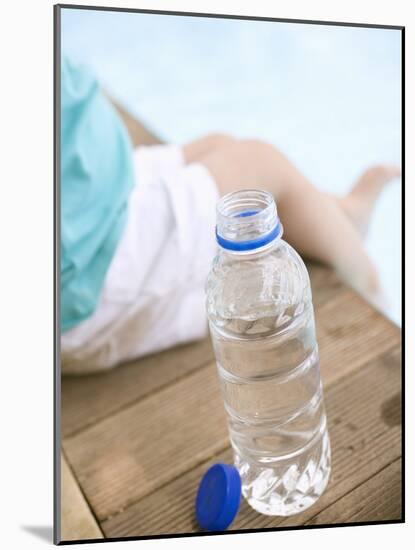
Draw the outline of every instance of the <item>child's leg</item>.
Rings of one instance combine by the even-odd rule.
[[[197,161],[213,151],[213,150],[222,149],[234,144],[238,141],[234,138],[225,134],[215,133],[193,141],[187,144],[182,147],[185,163],[190,164]]]
[[[208,152],[195,159],[205,165],[214,176],[221,194],[244,188],[260,188],[268,190],[274,194],[287,239],[298,251],[306,256],[320,260],[331,265],[354,287],[372,299],[376,299],[379,290],[376,271],[364,247],[359,231],[339,201],[315,188],[282,154],[269,144],[254,140],[233,141],[223,146],[212,147]],[[381,178],[371,188],[379,188],[385,183],[385,178]],[[388,178],[395,176],[396,172]]]
[[[350,193],[343,197],[336,197],[337,202],[358,229],[362,236],[366,234],[368,223],[375,203],[381,190],[390,180],[400,176],[401,172],[398,167],[391,165],[378,165],[370,168],[363,173],[356,183]]]

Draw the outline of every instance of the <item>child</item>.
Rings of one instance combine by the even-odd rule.
[[[216,250],[215,233],[215,205],[221,195],[240,189],[255,188],[267,190],[274,195],[284,230],[284,237],[301,255],[319,260],[333,267],[345,281],[374,303],[379,299],[380,291],[376,271],[364,248],[363,237],[376,199],[385,184],[401,174],[396,166],[377,166],[366,171],[346,197],[338,198],[319,191],[272,145],[256,140],[240,140],[224,135],[210,135],[180,147],[173,145],[132,148],[126,131],[116,113],[88,72],[63,58],[61,81],[61,350],[62,373],[86,373],[109,368],[126,361],[182,343],[203,337],[208,332],[205,312],[204,283]]]

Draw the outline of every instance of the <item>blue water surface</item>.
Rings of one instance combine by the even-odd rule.
[[[401,36],[398,30],[297,24],[278,22],[252,21],[64,9],[62,13],[62,50],[93,69],[107,91],[164,140],[182,143],[211,132],[228,132],[240,137],[257,137],[271,142],[283,151],[320,189],[341,195],[347,192],[364,169],[374,163],[401,163]],[[384,190],[376,206],[366,240],[367,248],[378,269],[388,303],[385,313],[396,323],[401,324],[401,182],[397,180]]]

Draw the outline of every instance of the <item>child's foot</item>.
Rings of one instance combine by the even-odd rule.
[[[353,222],[363,236],[366,234],[367,229],[376,199],[386,184],[401,175],[401,171],[397,166],[391,165],[379,165],[370,168],[364,172],[348,195],[339,199],[340,205],[346,214]]]

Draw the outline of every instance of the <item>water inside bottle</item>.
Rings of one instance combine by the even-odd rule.
[[[262,257],[242,260],[235,258],[218,258],[208,283],[208,312],[219,377],[228,419],[230,439],[234,452],[235,463],[241,475],[243,494],[253,508],[264,514],[285,516],[297,513],[312,505],[326,488],[330,471],[330,452],[319,367],[318,347],[316,342],[313,310],[308,275],[300,258],[288,244],[282,241],[276,249]]]

